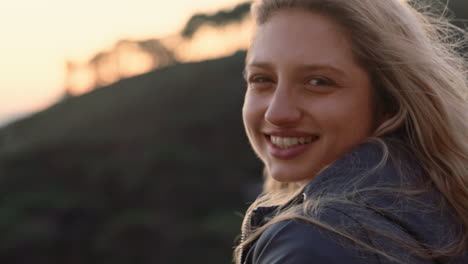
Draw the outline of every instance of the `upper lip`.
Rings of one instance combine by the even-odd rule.
[[[264,132],[265,135],[269,136],[288,137],[311,137],[318,136],[318,134],[305,132],[289,130],[284,130],[286,131],[272,131]]]

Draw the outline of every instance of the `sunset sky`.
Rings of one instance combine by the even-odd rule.
[[[53,0],[16,0],[2,2],[0,9],[0,86],[0,126],[5,122],[19,116],[45,108],[59,98],[64,93],[64,83],[65,61],[69,59],[76,61],[86,61],[97,52],[112,46],[117,40],[125,38],[130,39],[158,38],[179,32],[193,13],[198,12],[211,13],[223,8],[229,8],[245,0],[178,0],[172,1],[150,0]]]

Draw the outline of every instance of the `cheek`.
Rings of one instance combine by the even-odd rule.
[[[243,106],[242,111],[242,113],[244,125],[247,131],[253,129],[258,128],[263,120],[263,118],[265,111],[265,107],[263,107],[263,105],[262,100],[254,96],[251,95],[250,96],[248,92],[245,97]]]
[[[245,130],[251,144],[254,144],[254,135],[255,135],[254,131],[258,129],[259,126],[262,119],[261,109],[259,107],[255,102],[250,96],[246,95],[243,106],[242,111],[243,122]]]
[[[325,133],[339,137],[337,140],[354,140],[361,139],[368,136],[372,133],[373,121],[373,105],[371,100],[365,96],[360,98],[352,97],[345,97],[333,99],[316,106],[316,116],[321,126]]]
[[[242,115],[244,126],[248,133],[248,131],[250,126],[251,126],[252,120],[252,116],[254,113],[250,103],[249,102],[247,97],[246,96],[242,109]]]
[[[265,108],[262,105],[261,100],[258,98],[252,96],[246,95],[243,106],[242,111],[243,121],[246,134],[251,145],[254,151],[261,160],[264,160],[262,152],[264,142],[262,142],[262,136],[260,132],[264,118]]]

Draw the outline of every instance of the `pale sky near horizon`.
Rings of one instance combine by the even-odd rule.
[[[7,120],[42,109],[54,102],[63,94],[65,61],[69,59],[76,60],[86,60],[99,51],[110,47],[120,39],[138,39],[163,37],[180,31],[192,14],[196,12],[210,13],[225,8],[230,8],[245,0],[176,0],[172,1],[150,0],[20,0],[12,1],[0,0],[0,126]]]

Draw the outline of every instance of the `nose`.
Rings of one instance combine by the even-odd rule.
[[[277,127],[290,127],[296,125],[301,118],[301,112],[297,100],[296,96],[291,88],[284,85],[278,85],[270,101],[266,112],[264,117],[267,122]]]

